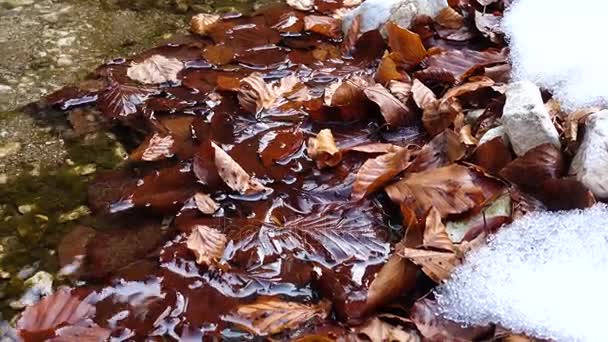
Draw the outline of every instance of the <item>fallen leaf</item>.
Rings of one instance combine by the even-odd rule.
[[[184,64],[176,58],[167,58],[161,55],[153,55],[142,62],[133,64],[127,69],[127,76],[133,80],[137,81],[144,84],[156,84],[170,82],[178,82],[177,74],[184,68]]]
[[[55,332],[55,337],[47,341],[52,342],[72,342],[76,341],[89,342],[101,342],[108,341],[111,334],[111,330],[104,328],[96,326],[87,327],[79,326],[67,326],[59,328]]]
[[[130,154],[130,159],[136,161],[156,161],[170,158],[174,156],[175,152],[175,141],[172,135],[166,135],[158,133],[155,133],[149,137]]]
[[[460,141],[458,135],[453,131],[448,129],[437,135],[419,151],[416,158],[407,171],[410,172],[419,172],[449,165],[450,164],[461,159],[465,156],[466,150]]]
[[[404,147],[387,143],[371,143],[369,144],[360,145],[352,147],[347,149],[343,149],[342,152],[345,153],[351,151],[360,152],[364,153],[377,154],[392,153],[401,151]]]
[[[99,94],[97,105],[105,117],[110,119],[123,118],[127,117],[138,112],[137,106],[142,104],[155,91],[147,88],[145,88],[120,84],[116,82],[112,82],[106,89]]]
[[[394,96],[383,86],[379,84],[374,84],[376,85],[364,89],[364,92],[368,99],[377,104],[380,109],[382,115],[389,126],[394,127],[405,125],[413,121],[413,115],[412,110]]]
[[[252,195],[267,191],[269,189],[251,177],[233,158],[220,147],[213,142],[211,142],[212,148],[214,149],[215,159],[215,164],[217,168],[217,171],[222,180],[233,190],[245,195]]]
[[[495,15],[491,13],[486,13],[475,11],[475,26],[485,37],[489,38],[492,42],[496,43],[500,43],[500,36],[503,34],[501,30],[501,24],[502,16]]]
[[[360,77],[352,77],[346,80],[334,83],[327,87],[324,94],[324,104],[330,107],[342,107],[355,106],[360,108],[367,99],[364,91],[369,85],[368,81]]]
[[[500,136],[493,139],[484,143],[476,148],[474,152],[474,163],[494,175],[498,175],[502,169],[512,161],[512,156],[511,151]]]
[[[309,11],[313,9],[314,7],[314,0],[287,0],[286,3],[290,6],[298,10],[305,11]]]
[[[483,76],[477,77],[471,81],[455,87],[450,88],[444,95],[440,101],[443,101],[477,91],[477,90],[493,86],[496,83],[491,78]]]
[[[462,27],[464,23],[464,17],[454,9],[451,7],[446,7],[442,9],[436,17],[435,20],[438,24],[451,29],[458,29]]]
[[[419,35],[390,21],[386,26],[388,33],[388,43],[394,55],[396,61],[412,67],[418,65],[426,56],[427,52],[423,44]]]
[[[358,331],[359,335],[364,335],[372,342],[385,342],[389,341],[410,342],[419,342],[420,340],[419,336],[413,331],[406,331],[403,327],[395,326],[384,321],[377,317],[375,317],[370,320],[362,327]]]
[[[540,188],[540,197],[549,210],[565,210],[584,209],[593,206],[596,202],[594,195],[591,192],[583,183],[575,179],[567,178],[563,179],[549,179],[543,182]]]
[[[221,44],[223,45],[211,45],[206,47],[203,51],[203,57],[209,62],[216,65],[223,65],[228,64],[234,60],[235,54],[234,49],[229,46]]]
[[[393,59],[390,54],[386,54],[382,59],[380,63],[376,72],[375,78],[377,82],[385,86],[389,84],[389,82],[394,81],[402,81],[409,82],[410,80],[408,74],[404,72],[400,72],[396,63]]]
[[[61,287],[52,294],[42,299],[37,303],[26,308],[17,322],[17,328],[22,334],[23,331],[30,332],[42,331],[56,328],[64,324],[73,325],[83,321],[88,318],[92,317],[95,313],[95,307],[81,300],[72,294],[70,289]]]
[[[333,39],[338,39],[342,37],[342,24],[341,20],[327,16],[313,15],[309,15],[304,18],[304,28],[305,30],[323,35]]]
[[[398,182],[388,186],[385,189],[392,201],[399,204],[404,203],[408,203],[414,206],[419,215],[425,212],[434,206],[440,213],[442,217],[452,214],[457,214],[465,212],[483,203],[486,197],[483,191],[479,186],[475,184],[472,171],[463,166],[454,164],[452,165],[416,173],[409,173]]]
[[[412,95],[412,86],[410,82],[404,82],[392,80],[388,84],[388,88],[391,93],[400,101],[405,104],[407,104]]]
[[[218,203],[216,202],[207,194],[199,192],[194,195],[194,199],[196,206],[202,213],[210,215],[215,213],[220,207]]]
[[[250,330],[257,335],[263,336],[276,334],[286,330],[296,328],[316,318],[323,319],[329,315],[331,304],[326,301],[322,301],[317,304],[304,304],[296,302],[284,301],[277,298],[259,298],[254,303],[239,306],[236,310],[234,317],[227,316],[229,320]]]
[[[239,104],[245,109],[250,112],[256,114],[275,105],[281,97],[293,90],[296,85],[300,82],[297,76],[292,75],[282,78],[277,85],[272,86],[265,82],[261,74],[256,72],[251,74],[241,80],[238,95]]]
[[[578,128],[585,120],[589,115],[602,110],[598,107],[590,107],[577,110],[567,115],[565,121],[565,135],[568,141],[572,143],[578,141]]]
[[[420,266],[425,274],[430,278],[437,283],[441,283],[443,281],[448,279],[453,270],[459,263],[458,257],[452,252],[444,252],[434,251],[404,247],[404,248],[397,250],[398,255],[409,260],[415,264]]]
[[[565,168],[562,152],[557,148],[550,144],[543,144],[532,149],[522,156],[514,160],[501,170],[500,175],[512,183],[529,190],[537,189],[545,180],[553,178],[559,178],[564,174]]]
[[[416,104],[419,108],[424,110],[438,106],[438,100],[436,96],[430,88],[425,85],[418,79],[414,79],[411,89],[413,99]]]
[[[281,130],[268,133],[263,139],[270,136],[272,140],[260,146],[259,154],[265,167],[269,168],[275,165],[275,163],[280,161],[294,154],[300,150],[304,141],[304,134],[298,129],[294,130]]]
[[[336,145],[331,130],[327,129],[323,129],[318,133],[316,137],[309,139],[307,149],[308,154],[314,161],[315,159],[318,168],[333,167],[339,164],[342,159],[342,154]]]
[[[382,267],[370,285],[367,295],[367,299],[368,311],[372,311],[391,302],[391,301],[415,288],[417,275],[418,271],[418,267],[397,255],[392,255],[386,263]]]
[[[362,166],[357,173],[353,187],[351,198],[356,201],[360,200],[367,195],[376,191],[408,167],[412,163],[413,152],[407,147],[403,147],[396,151],[382,155],[373,159],[368,159]]]
[[[458,102],[453,97],[444,101],[440,101],[434,102],[435,106],[424,107],[422,119],[423,125],[427,132],[432,136],[434,136],[442,132],[452,125],[462,109]]]
[[[206,36],[220,19],[220,15],[216,14],[202,13],[192,17],[190,24],[190,30],[194,33],[202,36]]]
[[[201,225],[197,225],[192,230],[189,236],[188,236],[186,244],[188,249],[192,251],[196,257],[196,262],[199,264],[208,266],[218,261],[222,256],[226,247],[227,239],[225,235],[216,229]]]
[[[453,252],[454,250],[454,245],[449,237],[445,226],[442,221],[441,215],[435,207],[431,207],[425,220],[425,228],[423,238],[423,246],[426,248],[431,248]]]
[[[360,28],[362,17],[360,14],[353,18],[350,27],[344,38],[342,46],[342,50],[345,54],[350,55],[353,50],[355,49],[357,41],[358,41],[360,33]]]
[[[467,49],[457,50],[451,49],[430,55],[422,62],[427,68],[413,74],[417,78],[428,80],[435,79],[439,81],[446,81],[446,74],[452,77],[458,83],[462,82],[471,75],[478,69],[493,65],[507,62],[507,56],[506,52],[493,49],[489,49],[481,51],[476,51]],[[437,73],[442,77],[434,77],[432,73]]]

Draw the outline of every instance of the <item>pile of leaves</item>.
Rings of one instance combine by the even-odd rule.
[[[581,183],[564,177],[569,158],[576,148],[578,123],[587,113],[563,114],[548,93],[545,97],[564,140],[564,151],[544,144],[518,158],[500,137],[479,144],[480,137],[499,124],[509,76],[508,52],[498,24],[508,0],[455,0],[435,18],[418,17],[409,29],[393,22],[386,23],[386,39],[379,29],[360,33],[360,16],[343,36],[340,16],[357,2],[326,0],[293,0],[259,10],[253,16],[199,14],[192,19],[191,35],[180,37],[128,60],[120,58],[103,64],[81,83],[48,96],[47,104],[66,111],[78,135],[91,129],[77,113],[95,113],[95,129],[112,129],[130,150],[129,162],[119,170],[99,174],[89,189],[89,202],[98,220],[112,229],[100,230],[81,226],[65,237],[57,252],[66,275],[85,282],[78,287],[61,290],[24,311],[17,326],[25,340],[81,338],[100,341],[108,337],[139,340],[162,336],[175,339],[208,337],[242,339],[260,336],[281,340],[369,340],[373,341],[470,340],[493,338],[519,339],[496,327],[463,327],[438,317],[434,301],[425,295],[448,277],[467,252],[484,244],[487,236],[518,216],[534,210],[580,208],[592,205],[595,199]]]

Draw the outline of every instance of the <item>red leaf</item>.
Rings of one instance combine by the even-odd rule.
[[[138,112],[137,106],[141,104],[155,91],[151,89],[120,84],[116,82],[112,82],[105,90],[100,93],[97,104],[104,116],[111,119],[122,118],[129,116]]]
[[[558,178],[564,174],[565,167],[562,152],[557,148],[550,144],[543,144],[529,151],[524,155],[516,159],[507,165],[500,173],[501,176],[513,183],[526,189],[533,190],[538,188],[545,180],[553,178]]]
[[[512,155],[510,150],[504,143],[501,137],[497,137],[477,147],[474,153],[474,160],[475,164],[481,167],[490,173],[496,175],[508,164],[512,161]]]
[[[386,27],[388,32],[388,43],[395,57],[396,61],[400,62],[412,67],[418,65],[426,56],[426,50],[421,40],[419,35],[405,28],[403,28],[392,22],[388,22]]]

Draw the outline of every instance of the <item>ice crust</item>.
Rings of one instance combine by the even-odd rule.
[[[602,203],[589,209],[554,213],[532,213],[503,228],[490,239],[489,245],[467,255],[465,263],[455,270],[451,278],[436,290],[436,297],[444,317],[469,325],[484,325],[495,323],[513,331],[526,333],[531,336],[559,341],[608,341],[608,330],[605,325],[608,305],[608,293],[606,289],[608,282],[608,208]]]
[[[530,80],[542,87],[551,90],[559,101],[569,110],[589,105],[606,105],[608,101],[608,48],[604,42],[608,34],[608,25],[606,21],[608,14],[608,1],[599,0],[515,0],[503,19],[503,29],[507,35],[511,51],[514,80]]]

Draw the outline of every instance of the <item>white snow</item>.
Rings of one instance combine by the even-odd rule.
[[[590,209],[555,213],[536,213],[530,214],[501,229],[491,240],[488,246],[471,253],[464,264],[456,270],[450,280],[438,288],[436,296],[443,313],[448,318],[465,324],[480,325],[495,323],[507,328],[533,336],[561,341],[608,341],[608,330],[605,326],[608,294],[605,289],[608,284],[608,208],[602,203]]]
[[[608,32],[608,25],[606,21],[608,10],[608,0],[516,0],[505,15],[503,22],[503,29],[510,40],[514,76],[516,80],[531,80],[541,87],[552,90],[557,99],[568,109],[572,109],[589,105],[605,105],[608,101],[608,47],[605,42]]]

